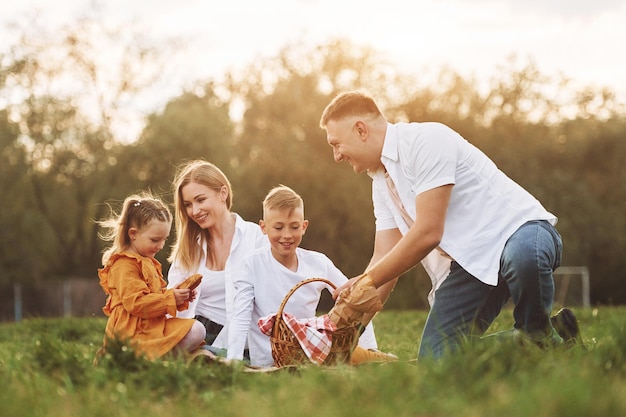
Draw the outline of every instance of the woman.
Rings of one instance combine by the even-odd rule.
[[[223,329],[232,313],[234,296],[233,271],[239,261],[257,248],[269,245],[258,224],[243,220],[238,214],[231,212],[233,194],[229,180],[221,170],[212,163],[202,160],[194,160],[179,167],[173,183],[175,208],[176,241],[169,259],[171,266],[168,275],[168,288],[174,288],[190,275],[198,273],[204,277],[197,291],[197,295],[186,311],[179,313],[178,317],[187,317],[194,318],[204,324],[206,329],[206,341],[215,353],[227,348],[227,329]]]

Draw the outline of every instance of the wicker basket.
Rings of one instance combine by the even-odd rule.
[[[278,309],[270,338],[272,354],[276,367],[295,365],[311,364],[312,363],[300,345],[297,339],[285,322],[282,317],[284,308],[288,300],[295,291],[302,286],[312,282],[322,282],[330,286],[333,290],[337,287],[329,280],[322,278],[310,278],[300,282],[296,285],[287,293]],[[333,332],[332,337],[332,344],[329,354],[321,365],[333,365],[345,363],[349,363],[352,352],[358,342],[359,330],[357,326],[339,329]]]

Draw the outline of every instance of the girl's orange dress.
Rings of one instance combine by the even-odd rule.
[[[158,358],[171,351],[189,331],[193,324],[194,319],[175,318],[177,310],[173,289],[166,290],[166,283],[163,277],[161,264],[157,260],[127,252],[112,255],[106,266],[98,271],[101,286],[108,296],[103,311],[109,317],[106,325],[104,343],[105,347],[108,338],[115,338],[129,341],[138,355],[143,354],[150,360]],[[177,309],[182,311],[189,306],[185,303]]]

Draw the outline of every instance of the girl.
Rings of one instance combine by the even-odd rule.
[[[195,291],[188,289],[165,289],[166,283],[163,277],[161,264],[155,259],[155,255],[162,249],[170,232],[172,219],[170,211],[164,203],[147,193],[142,195],[132,195],[125,199],[121,214],[117,215],[113,212],[110,219],[98,222],[107,232],[99,235],[104,240],[112,243],[105,251],[102,258],[103,268],[98,271],[101,287],[108,296],[103,311],[109,318],[105,328],[104,349],[108,339],[119,339],[128,341],[135,350],[137,355],[144,355],[151,361],[168,353],[187,353],[199,347],[203,342],[205,335],[204,326],[195,320],[176,318],[177,311],[185,310],[195,296]]]

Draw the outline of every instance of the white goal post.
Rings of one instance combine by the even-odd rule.
[[[554,271],[555,291],[555,303],[562,307],[568,304],[573,305],[581,305],[586,308],[590,307],[590,280],[589,271],[586,266],[561,266]]]

